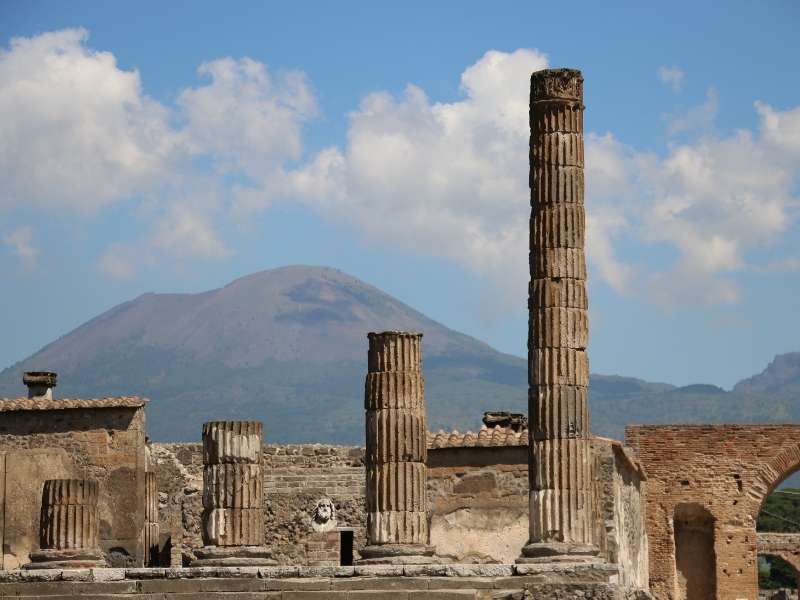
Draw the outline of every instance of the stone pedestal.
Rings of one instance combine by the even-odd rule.
[[[105,567],[106,561],[98,543],[98,520],[97,507],[99,487],[97,481],[72,479],[45,480],[43,488],[40,528],[40,550],[31,553],[31,563],[24,565],[26,569],[74,568]]]
[[[264,544],[263,479],[261,467],[261,448],[263,429],[261,422],[247,421],[222,421],[204,423],[203,430],[204,484],[203,497],[203,533],[205,546],[195,551],[196,559],[191,566],[246,566],[275,564],[269,548]]]
[[[421,334],[400,332],[369,333],[368,370],[365,387],[366,429],[366,473],[367,531],[368,545],[360,551],[362,558],[359,564],[419,564],[433,562],[433,549],[428,546],[426,446],[426,419],[424,397],[424,382],[421,370]]]
[[[310,566],[340,566],[340,533],[336,529],[324,532],[311,532],[306,539],[305,544],[307,564]]]
[[[586,292],[583,124],[583,79],[579,70],[554,69],[534,72],[531,79],[530,114],[530,180],[532,209],[530,223],[529,350],[529,538],[518,563],[596,561],[597,550],[592,543],[593,506],[587,393],[589,381],[587,296]]]

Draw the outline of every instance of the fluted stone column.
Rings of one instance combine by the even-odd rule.
[[[532,212],[530,222],[529,353],[529,479],[530,487],[529,540],[518,562],[541,562],[555,560],[591,560],[597,551],[592,544],[592,490],[587,393],[589,380],[586,269],[584,250],[585,221],[584,200],[583,81],[580,71],[569,69],[550,69],[533,73],[531,80],[530,111],[530,179]]]
[[[156,477],[154,472],[145,472],[145,521],[143,529],[143,543],[145,558],[145,566],[151,567],[158,566],[159,542],[160,528],[158,514],[158,494],[157,490]]]
[[[368,370],[365,387],[366,429],[366,474],[367,532],[368,544],[361,552],[362,564],[389,563],[414,564],[432,562],[433,549],[428,546],[426,444],[426,419],[424,397],[424,382],[421,370],[421,334],[400,332],[369,333]]]
[[[218,421],[205,423],[203,427],[204,488],[203,493],[203,530],[205,546],[195,551],[197,557],[192,566],[236,566],[274,564],[270,550],[264,543],[263,479],[261,465],[262,423],[253,421]]]
[[[99,487],[96,481],[76,479],[45,480],[43,488],[40,524],[40,550],[31,553],[31,563],[24,566],[28,569],[105,567],[106,563],[98,541],[98,501]]]

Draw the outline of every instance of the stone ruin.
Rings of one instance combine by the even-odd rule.
[[[421,333],[389,331],[370,334],[365,389],[366,447],[264,444],[262,423],[251,421],[210,421],[203,426],[202,444],[154,444],[145,439],[145,400],[137,397],[54,399],[55,372],[28,372],[23,379],[29,390],[26,398],[0,400],[0,545],[0,597],[138,599],[182,597],[276,599],[333,598],[608,600],[757,600],[756,553],[760,551],[799,560],[797,537],[756,535],[755,518],[766,495],[800,464],[800,426],[636,426],[625,432],[628,445],[589,434],[583,135],[583,78],[579,70],[553,69],[532,74],[530,104],[530,160],[529,413],[486,412],[480,431],[429,433],[426,422]]]

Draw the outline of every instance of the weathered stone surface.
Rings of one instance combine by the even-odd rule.
[[[530,260],[530,270],[532,279],[557,278],[567,278],[585,280],[587,275],[585,258],[583,249],[577,248],[542,248],[531,251]]]
[[[587,348],[589,333],[587,311],[582,309],[552,307],[554,308],[540,308],[530,317],[533,319],[531,335],[531,342],[534,348],[560,348],[583,349]]]
[[[552,132],[554,133],[531,133],[531,163],[540,166],[552,165],[562,167],[568,166],[583,167],[584,161],[583,133]]]
[[[538,208],[563,204],[583,205],[585,188],[582,168],[577,166],[560,166],[549,164],[531,164],[529,178],[529,186],[531,190],[531,204],[533,208]]]
[[[583,350],[578,350],[570,348],[539,348],[532,346],[529,350],[529,370],[530,386],[545,385],[561,385],[588,386],[589,380],[589,366],[587,353]]]
[[[530,224],[530,248],[584,248],[585,242],[585,210],[582,205],[574,204],[555,204],[557,205],[539,207],[533,211]]]
[[[539,102],[536,111],[531,113],[530,128],[533,134],[558,132],[579,133],[583,132],[583,106],[580,101],[568,102],[558,101],[554,102]]]
[[[569,438],[551,438],[532,442],[531,450],[536,459],[531,468],[532,479],[531,484],[531,490],[574,490],[585,491],[591,489],[590,468],[590,442],[584,436]]]
[[[263,483],[262,470],[260,464],[230,463],[204,466],[204,494],[203,503],[206,508],[236,508],[240,509],[261,508],[263,503]]]
[[[263,432],[263,424],[256,421],[216,421],[203,424],[203,438],[204,464],[209,465],[232,463],[247,463],[258,464],[260,460],[260,455]]]
[[[588,308],[586,288],[586,282],[582,280],[570,279],[533,279],[529,285],[529,310],[534,307],[538,309],[549,308],[571,308],[584,309]]]
[[[389,408],[418,410],[424,402],[424,380],[422,374],[417,371],[390,371],[386,372],[371,372],[367,374],[365,389],[365,410],[375,410]]]
[[[368,372],[365,386],[366,426],[367,447],[365,456],[366,470],[367,546],[362,551],[363,560],[372,562],[409,563],[431,561],[421,550],[428,542],[426,481],[427,431],[424,398],[424,386],[421,370],[421,334],[400,332],[369,333]],[[411,377],[398,377],[398,373],[409,373]]]
[[[255,546],[262,544],[264,539],[264,528],[263,511],[259,509],[215,508],[207,510],[205,518],[205,540],[208,545],[219,546],[242,546],[246,545]]]
[[[584,438],[587,432],[589,423],[588,398],[588,391],[585,386],[573,385],[534,385],[529,390],[529,402],[532,426],[530,431],[532,439],[539,440],[562,438]]]
[[[426,441],[427,431],[424,413],[420,414],[419,409],[384,409],[366,412],[366,426],[367,448],[366,459],[369,463],[374,465],[410,462],[424,463],[426,457],[427,447]]]

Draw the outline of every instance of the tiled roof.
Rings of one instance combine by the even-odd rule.
[[[427,432],[428,449],[464,447],[493,447],[526,446],[528,442],[528,433],[526,429],[519,432],[497,426],[491,429],[484,426],[477,433],[470,431],[463,433],[457,431],[449,432],[440,431],[436,433]]]
[[[42,399],[32,398],[0,399],[0,412],[59,410],[105,408],[139,408],[144,407],[148,400],[134,396],[124,397],[111,397],[96,399]]]

